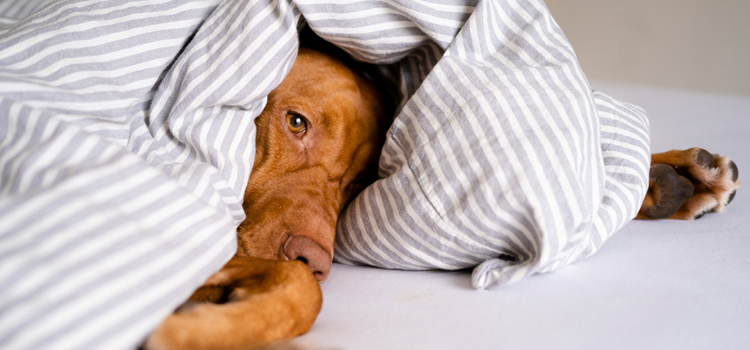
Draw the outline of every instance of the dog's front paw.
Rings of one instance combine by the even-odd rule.
[[[652,165],[650,169],[650,179],[649,188],[637,218],[642,219],[659,219],[664,218],[688,220],[697,219],[709,212],[721,212],[733,199],[740,184],[738,180],[738,169],[735,163],[728,158],[712,154],[702,148],[692,148],[687,150],[676,150],[652,155]]]
[[[205,285],[199,288],[184,305],[166,319],[150,336],[142,348],[148,350],[184,350],[249,349],[266,346],[304,333],[311,327],[321,309],[322,295],[318,282],[306,265],[299,261],[275,261],[235,256],[226,266],[209,278]]]

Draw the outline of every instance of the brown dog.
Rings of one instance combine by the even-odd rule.
[[[389,122],[385,116],[383,99],[372,83],[354,72],[344,63],[333,56],[302,48],[289,74],[269,96],[265,109],[256,120],[257,129],[255,162],[245,194],[244,209],[248,216],[238,229],[238,251],[234,258],[195,292],[188,302],[166,320],[151,336],[144,346],[149,349],[229,349],[261,346],[304,333],[310,328],[321,307],[322,299],[318,283],[328,276],[332,260],[336,222],[345,205],[377,177],[377,164]]]
[[[147,349],[245,349],[264,345],[304,333],[311,327],[321,307],[322,298],[318,283],[326,278],[331,266],[336,220],[346,204],[368,184],[377,170],[377,162],[387,126],[381,96],[371,83],[331,56],[302,48],[288,76],[269,96],[266,108],[257,119],[257,148],[255,162],[245,195],[244,208],[249,217],[238,228],[239,239],[237,255],[193,294],[189,302],[168,318],[145,343]],[[714,156],[701,148],[653,154],[649,189],[638,217],[646,219],[668,218],[693,219],[709,211],[720,211],[731,201],[738,186],[736,165],[725,157]]]

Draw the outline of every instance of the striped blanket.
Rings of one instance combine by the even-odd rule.
[[[131,349],[213,272],[231,257],[236,247],[236,227],[244,218],[241,201],[254,159],[254,119],[264,107],[266,95],[283,79],[296,57],[298,27],[306,25],[359,60],[379,64],[396,84],[401,100],[380,159],[380,179],[354,200],[339,220],[335,259],[340,262],[403,269],[458,269],[476,266],[472,283],[477,289],[503,285],[535,273],[551,271],[594,253],[611,234],[635,216],[647,187],[649,156],[648,122],[642,110],[591,90],[566,39],[541,0],[253,0],[0,0],[0,349]]]

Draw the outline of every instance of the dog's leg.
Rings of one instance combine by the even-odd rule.
[[[297,261],[277,261],[235,256],[224,268],[209,278],[207,282],[193,294],[188,302],[165,320],[146,341],[144,348],[149,350],[200,349],[250,349],[266,345],[302,334],[311,327],[322,305],[322,296],[318,282],[304,263]]]
[[[733,199],[740,184],[738,180],[738,170],[736,164],[727,157],[711,154],[702,148],[693,148],[686,150],[675,150],[651,155],[649,188],[636,219],[659,219],[664,218],[688,220],[699,218],[707,212],[721,212]]]

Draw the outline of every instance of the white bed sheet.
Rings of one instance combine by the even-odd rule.
[[[723,214],[708,214],[696,221],[633,221],[613,236],[596,255],[552,273],[536,275],[496,290],[478,291],[471,288],[469,271],[450,272],[434,271],[421,272],[386,270],[335,264],[328,280],[322,284],[324,299],[323,309],[311,331],[293,342],[304,349],[366,350],[371,349],[682,349],[748,349],[750,342],[750,188],[741,187],[733,202]],[[591,85],[616,97],[646,108],[651,122],[653,152],[700,146],[714,153],[731,156],[738,166],[742,182],[750,170],[750,99],[644,87],[600,83]]]

